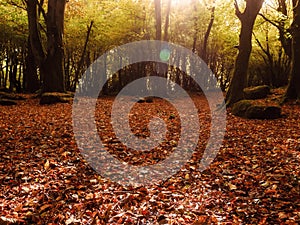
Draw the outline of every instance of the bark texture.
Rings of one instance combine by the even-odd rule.
[[[48,9],[47,14],[42,7],[42,3],[37,0],[27,0],[27,6],[28,20],[29,32],[30,46],[37,66],[39,67],[42,84],[42,92],[65,92],[64,75],[64,67],[63,63],[64,55],[63,34],[64,28],[64,14],[65,10],[66,0],[48,0]],[[47,43],[45,47],[43,45],[41,39],[41,35],[39,21],[40,14],[43,14],[46,24],[46,29]]]
[[[288,87],[286,93],[286,99],[300,99],[300,1],[298,0],[293,0],[293,11],[294,15],[293,22],[291,26],[290,31],[292,35],[292,66]]]
[[[237,1],[235,1],[236,14],[241,22],[241,28],[239,40],[239,51],[236,59],[234,71],[227,93],[226,98],[226,105],[230,106],[235,103],[244,98],[243,93],[243,89],[245,88],[247,79],[247,74],[249,62],[250,55],[252,50],[252,33],[255,21],[264,1],[265,0],[246,0],[246,7],[243,13],[240,10]]]

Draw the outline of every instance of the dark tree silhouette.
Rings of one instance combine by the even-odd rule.
[[[46,13],[42,7],[44,1],[39,2],[38,0],[26,0],[27,7],[29,30],[30,46],[35,59],[36,63],[40,70],[42,83],[42,92],[65,92],[64,77],[64,67],[63,63],[64,55],[63,34],[64,26],[64,14],[65,10],[66,0],[48,0],[47,12]],[[41,38],[41,30],[39,20],[40,14],[43,14],[46,24],[46,29],[47,43],[44,48]]]
[[[236,0],[235,3],[236,14],[239,19],[241,23],[241,28],[239,40],[239,51],[236,59],[234,71],[227,93],[226,98],[226,104],[229,106],[240,100],[244,98],[243,93],[243,89],[245,88],[247,79],[247,74],[249,62],[250,55],[252,50],[252,34],[255,21],[264,1],[265,0],[246,0],[246,7],[243,13],[240,10]]]
[[[292,36],[292,67],[290,75],[289,83],[285,96],[286,99],[300,99],[300,28],[300,1],[298,0],[293,0],[293,22],[290,28],[290,32]]]

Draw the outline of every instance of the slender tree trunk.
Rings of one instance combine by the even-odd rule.
[[[82,70],[82,69],[84,62],[84,56],[85,56],[88,43],[90,35],[94,21],[91,21],[89,26],[88,26],[86,39],[84,45],[82,52],[82,53],[81,57],[77,66],[77,68],[75,72],[75,76],[74,83],[72,87],[72,91],[75,91],[76,89],[77,84],[79,80],[79,76]]]
[[[195,53],[196,53],[197,42],[199,33],[199,21],[198,21],[199,19],[197,5],[197,1],[195,0],[193,2],[194,15],[195,14],[193,19],[194,21],[194,27],[195,31],[194,29],[193,45],[192,52]]]
[[[172,0],[168,0],[167,6],[166,17],[165,23],[164,34],[164,41],[168,41],[169,39],[169,32],[168,34],[169,29],[170,17],[171,6]]]
[[[4,88],[6,89],[7,88],[7,84],[9,73],[9,59],[10,61],[8,53],[6,56],[5,69],[4,84]]]
[[[298,0],[293,0],[293,11],[294,15],[293,22],[290,29],[291,30],[292,38],[292,66],[288,87],[285,96],[286,99],[300,99],[300,28],[299,30],[300,24],[300,1]]]
[[[236,12],[237,16],[241,22],[241,28],[239,42],[239,51],[236,59],[234,72],[226,96],[226,103],[229,107],[236,102],[244,98],[243,89],[245,88],[247,79],[247,74],[249,62],[250,55],[252,50],[252,33],[255,21],[264,1],[265,0],[246,0],[246,7],[243,13],[239,9],[237,1],[235,2]]]
[[[156,28],[156,40],[162,40],[162,26],[161,9],[161,0],[154,0],[155,8],[155,12]]]
[[[162,39],[162,19],[161,4],[161,0],[154,0],[155,8],[155,12],[156,30],[156,40],[161,41]],[[167,77],[168,67],[166,64],[162,63],[154,63],[154,71],[155,71],[157,76],[158,76]],[[165,29],[168,29],[168,25],[167,28]],[[170,2],[169,4],[171,4]],[[171,8],[171,5],[170,6]]]
[[[277,10],[278,12],[282,13],[282,15],[279,21],[279,27],[278,25],[279,35],[280,35],[279,38],[284,49],[286,54],[291,58],[292,58],[292,42],[290,37],[288,37],[285,27],[286,22],[286,18],[288,18],[288,12],[287,7],[286,0],[278,0],[278,4],[279,6]]]
[[[3,79],[3,73],[4,75],[2,64],[0,67],[0,90],[3,86],[3,81],[2,83]]]
[[[65,55],[64,62],[65,76],[65,80],[66,90],[72,90],[71,82],[70,71],[71,64],[70,53],[68,50]]]
[[[30,45],[30,40],[28,37],[28,41],[27,50],[28,48],[27,54],[25,58],[24,77],[24,81],[25,83],[24,88],[26,92],[32,93],[36,91],[40,88],[40,84],[38,78],[36,62],[35,61],[31,46]]]
[[[262,80],[268,85],[272,87],[275,87],[276,80],[275,82],[276,75],[276,71],[275,64],[273,57],[273,56],[270,51],[268,32],[268,29],[266,32],[266,47],[264,47],[262,43],[259,40],[253,32],[256,42],[260,48],[266,56],[262,55],[263,59],[267,66],[269,70],[267,78]]]
[[[9,87],[9,91],[13,92],[16,87],[17,89],[17,73],[18,63],[17,52],[13,52],[11,56],[11,62],[9,74],[9,80],[10,84]]]
[[[211,8],[211,14],[210,21],[207,28],[206,32],[204,36],[204,39],[201,53],[200,54],[203,60],[207,63],[208,63],[207,50],[208,41],[211,31],[214,21],[215,17],[215,4],[216,0],[213,0],[213,1],[212,5],[213,4]]]

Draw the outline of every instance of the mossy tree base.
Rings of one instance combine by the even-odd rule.
[[[256,99],[262,99],[267,97],[270,93],[270,87],[266,85],[261,85],[263,86],[250,87],[246,88],[243,90],[245,99],[255,100]]]
[[[0,92],[0,105],[4,106],[8,106],[17,105],[17,100],[24,100],[27,99],[19,95],[11,93],[4,92]]]
[[[65,93],[51,92],[46,92],[41,95],[40,104],[43,105],[48,104],[63,103],[67,103],[71,102],[73,98],[73,94],[69,93]]]
[[[16,100],[24,100],[27,99],[19,95],[11,93],[4,92],[0,92],[0,99]]]
[[[0,105],[4,106],[8,106],[17,105],[17,102],[13,100],[5,99],[0,99]]]
[[[272,106],[267,105],[263,105],[257,102],[249,100],[241,100],[233,105],[232,110],[233,115],[249,119],[276,119],[281,117],[281,108],[278,106],[270,105]]]

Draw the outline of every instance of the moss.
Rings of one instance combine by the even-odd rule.
[[[63,103],[67,103],[71,101],[73,97],[73,95],[69,93],[64,93],[51,92],[47,93],[43,93],[40,100],[40,104],[48,104]]]
[[[233,115],[241,117],[244,117],[247,110],[251,105],[252,107],[252,102],[249,100],[242,100],[238,102],[233,105],[232,110]]]
[[[4,92],[0,92],[0,98],[12,100],[24,100],[27,99],[19,95],[11,93]]]
[[[276,119],[281,117],[281,108],[276,106],[265,106],[253,105],[248,108],[245,114],[245,117],[251,119]]]
[[[247,99],[259,99],[266,98],[269,93],[270,95],[270,87],[266,85],[261,85],[263,86],[259,86],[246,88],[242,91],[244,92],[244,97]]]
[[[232,109],[232,113],[236,116],[237,116],[250,119],[276,119],[281,117],[281,108],[278,106],[272,106],[262,105],[259,103],[254,101],[248,100],[242,100],[238,102],[233,105]]]

